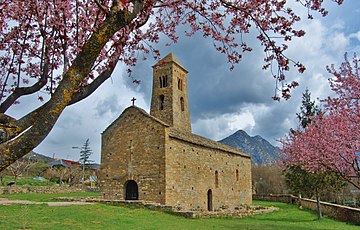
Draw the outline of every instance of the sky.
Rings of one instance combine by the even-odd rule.
[[[232,134],[240,129],[245,130],[251,136],[260,135],[274,145],[279,145],[278,140],[284,136],[290,129],[298,126],[296,115],[300,107],[302,94],[307,87],[311,93],[313,100],[324,98],[331,94],[328,82],[329,75],[326,70],[326,65],[334,64],[338,66],[343,60],[345,51],[352,55],[356,51],[360,56],[360,0],[346,0],[340,7],[330,1],[326,4],[330,14],[324,18],[314,12],[314,20],[306,20],[306,9],[297,9],[304,20],[297,26],[306,32],[305,37],[293,40],[290,44],[286,55],[295,60],[303,63],[307,69],[304,74],[299,74],[295,71],[288,74],[289,79],[298,81],[301,85],[293,90],[291,99],[278,102],[271,99],[274,94],[275,82],[270,73],[262,69],[264,55],[261,48],[253,35],[246,38],[248,43],[254,48],[253,52],[245,54],[242,62],[231,72],[225,56],[217,52],[214,48],[211,41],[200,36],[186,37],[180,36],[179,42],[170,46],[165,46],[167,40],[162,38],[157,46],[163,57],[172,52],[188,71],[188,90],[192,129],[193,133],[218,141]],[[132,84],[132,79],[128,78],[123,65],[118,64],[111,78],[104,83],[99,89],[86,99],[65,109],[55,126],[46,138],[34,151],[38,153],[52,157],[79,161],[79,150],[72,147],[82,147],[88,137],[93,154],[90,158],[99,164],[101,156],[101,134],[115,119],[119,117],[125,108],[132,105],[131,98],[136,97],[135,105],[149,112],[152,86],[152,67],[157,61],[151,58],[146,61],[139,63],[133,70],[133,76],[142,81],[140,85]],[[16,118],[20,118],[24,113],[42,105],[32,96],[27,96],[22,99],[20,104],[13,106],[8,113]]]

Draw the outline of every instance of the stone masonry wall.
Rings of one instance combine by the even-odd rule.
[[[360,209],[343,206],[341,205],[333,204],[325,202],[320,202],[321,204],[321,210],[323,214],[342,221],[349,222],[359,225],[360,225]],[[314,200],[302,198],[301,200],[300,198],[300,203],[302,207],[314,210],[316,210],[316,201]]]
[[[235,154],[198,145],[174,138],[169,137],[169,142],[166,146],[166,179],[167,183],[166,192],[166,204],[182,210],[205,211],[208,209],[208,198],[207,193],[211,188],[212,194],[212,205],[214,211],[225,209],[236,209],[243,204],[250,205],[252,201],[251,192],[251,165],[250,158],[241,156]],[[215,176],[216,170],[218,175],[218,181],[216,186]]]
[[[150,113],[152,116],[156,117],[169,125],[173,125],[173,117],[174,113],[172,103],[173,105],[173,100],[172,93],[174,85],[172,75],[172,67],[170,64],[166,64],[158,68],[154,69],[153,85],[152,94]],[[167,87],[160,87],[160,78],[167,76]],[[160,97],[161,95],[164,96],[164,103],[161,102]],[[162,109],[160,109],[161,105],[162,104]]]
[[[74,187],[58,186],[14,186],[10,187],[4,187],[0,188],[0,194],[9,194],[28,193],[66,193],[79,192],[83,191],[79,188]]]
[[[188,95],[187,76],[186,72],[182,68],[177,65],[174,64],[172,68],[173,88],[173,96],[172,94],[173,102],[172,101],[173,105],[172,104],[173,110],[173,127],[174,127],[180,130],[188,132],[192,132],[191,131],[190,112],[188,102]],[[183,111],[181,107],[181,102],[180,98],[183,98]],[[181,85],[179,90],[178,80],[181,80]]]
[[[139,190],[139,199],[164,204],[165,200],[165,184],[164,133],[165,126],[162,123],[150,118],[145,112],[135,107],[130,107],[123,112],[118,120],[113,123],[102,135],[101,183],[100,182],[102,198],[117,199],[125,199],[125,183],[129,180],[133,180],[137,183]]]

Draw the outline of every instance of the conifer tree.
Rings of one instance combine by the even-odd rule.
[[[86,165],[94,161],[88,159],[90,158],[90,157],[93,153],[90,147],[89,137],[85,142],[83,146],[80,149],[80,157],[79,161],[82,165],[82,188],[84,188],[85,175],[85,171]]]
[[[302,96],[302,103],[300,109],[300,113],[298,113],[296,114],[299,122],[300,122],[301,127],[305,129],[307,125],[311,123],[311,120],[313,116],[318,115],[321,113],[320,107],[315,104],[315,101],[311,101],[311,94],[308,89],[306,89]]]

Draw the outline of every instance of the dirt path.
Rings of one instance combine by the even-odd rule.
[[[62,206],[79,205],[91,205],[95,203],[85,202],[81,202],[77,201],[71,202],[39,202],[23,200],[11,200],[4,198],[0,198],[0,205],[4,205],[21,204],[46,204],[49,206]]]

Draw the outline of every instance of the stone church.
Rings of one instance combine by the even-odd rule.
[[[106,199],[129,200],[138,200],[172,206],[175,210],[190,211],[210,211],[222,209],[233,210],[244,204],[250,205],[252,201],[251,180],[251,160],[249,156],[235,149],[228,146],[191,133],[190,113],[188,104],[187,81],[187,71],[174,55],[170,53],[153,66],[153,87],[150,114],[134,105],[127,108],[102,134],[101,173],[101,196]]]

